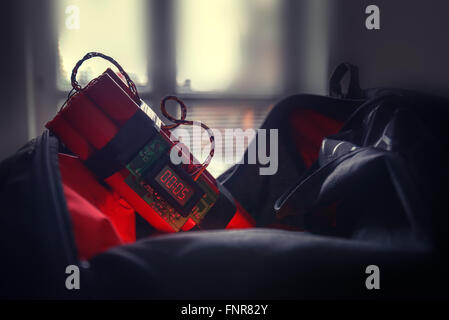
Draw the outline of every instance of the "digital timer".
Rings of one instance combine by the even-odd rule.
[[[159,194],[174,208],[184,217],[188,216],[191,212],[194,206],[198,204],[199,200],[205,195],[204,191],[180,165],[176,165],[172,163],[169,156],[165,155],[157,159],[159,163],[142,175],[143,180],[147,183]]]
[[[164,166],[160,173],[156,175],[155,181],[158,183],[180,204],[184,206],[193,195],[193,188],[191,187],[182,179],[170,168],[168,166]]]

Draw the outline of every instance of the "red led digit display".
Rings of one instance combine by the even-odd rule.
[[[182,179],[168,166],[164,166],[162,170],[156,175],[155,179],[159,185],[169,193],[180,205],[184,206],[193,195],[193,189]]]

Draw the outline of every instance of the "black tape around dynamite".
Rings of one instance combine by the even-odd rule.
[[[136,113],[122,126],[118,132],[102,149],[95,151],[93,155],[86,160],[85,164],[98,178],[103,179],[107,178],[127,165],[132,159],[158,132],[156,125],[142,110],[138,109]]]

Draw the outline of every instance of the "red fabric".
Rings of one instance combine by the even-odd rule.
[[[87,259],[112,247],[135,241],[135,211],[127,204],[128,203],[114,192],[107,189],[97,182],[96,178],[87,170],[78,158],[63,154],[59,154],[59,165],[61,173],[64,192],[68,209],[71,216],[75,238],[80,258]]]
[[[337,133],[341,129],[343,122],[327,117],[315,111],[307,109],[301,109],[293,112],[290,118],[290,122],[292,130],[292,136],[297,149],[302,157],[306,166],[309,167],[318,159],[318,155],[321,144],[324,137]]]

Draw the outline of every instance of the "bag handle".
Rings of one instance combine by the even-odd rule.
[[[334,70],[330,78],[329,83],[329,95],[332,97],[348,99],[360,99],[364,97],[364,95],[359,83],[359,72],[358,67],[349,63],[340,63]],[[344,77],[349,72],[349,83],[347,92],[345,94],[342,90],[342,81]]]

